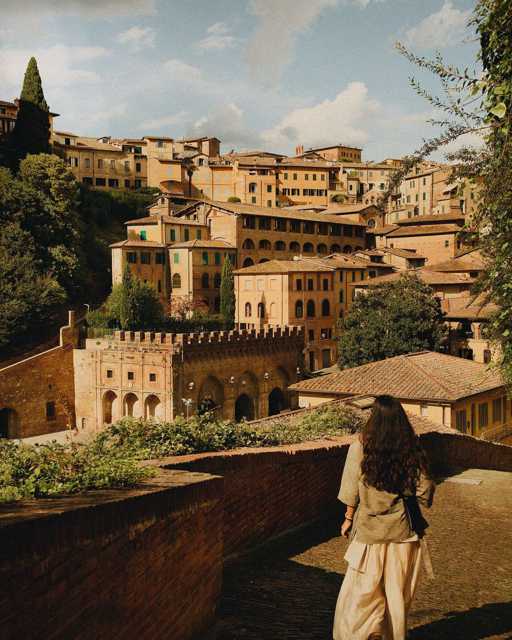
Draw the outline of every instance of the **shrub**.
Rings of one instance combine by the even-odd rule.
[[[229,196],[227,202],[234,203],[240,203],[241,201],[242,200],[238,197],[234,196]]]

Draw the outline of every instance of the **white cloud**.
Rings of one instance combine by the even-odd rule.
[[[46,15],[78,15],[90,18],[147,15],[154,15],[156,11],[156,0],[23,0],[20,7],[20,0],[2,0],[2,12],[4,16],[13,13],[17,15],[29,13],[33,13],[39,16]]]
[[[25,69],[31,56],[35,56],[42,79],[44,89],[58,87],[67,87],[78,84],[95,83],[100,79],[99,75],[94,71],[83,67],[88,63],[109,54],[108,50],[102,47],[91,47],[69,46],[58,44],[46,49],[0,49],[0,83],[9,86],[17,92],[21,90]]]
[[[204,77],[200,68],[177,59],[169,59],[162,65],[165,73],[165,80],[169,80],[176,88],[188,91],[193,91],[197,93],[214,93],[218,91],[218,87]],[[163,79],[163,75],[159,69],[158,78],[160,84]]]
[[[162,127],[174,126],[183,123],[187,116],[187,112],[181,111],[177,113],[143,121],[138,128],[144,130],[148,133],[155,133],[161,130]]]
[[[471,9],[464,11],[457,9],[452,2],[447,0],[439,10],[423,19],[418,25],[407,30],[405,41],[408,46],[427,49],[446,47],[459,44],[464,35],[465,29],[469,18],[471,14]]]
[[[217,107],[206,116],[201,117],[188,127],[187,135],[194,136],[202,136],[204,135],[215,136],[222,140],[223,146],[228,149],[260,146],[262,141],[259,135],[248,128],[245,122],[243,110],[236,103],[231,102]]]
[[[292,60],[294,47],[297,37],[313,23],[325,9],[335,7],[339,0],[280,0],[276,2],[268,2],[268,0],[251,0],[250,9],[259,22],[248,44],[246,56],[254,77],[263,84],[270,85],[277,84],[284,69]]]
[[[127,45],[134,51],[139,51],[145,48],[153,48],[155,45],[155,31],[150,27],[142,27],[134,26],[118,34],[117,39],[119,43]]]
[[[207,29],[207,35],[197,43],[198,48],[203,51],[222,50],[229,48],[233,48],[237,44],[238,40],[236,37],[231,34],[231,29],[223,22],[216,22]]]
[[[268,143],[276,148],[284,148],[297,143],[303,144],[307,147],[321,146],[326,144],[341,143],[352,145],[361,145],[368,140],[368,127],[371,121],[380,111],[381,107],[379,103],[368,96],[368,90],[365,84],[361,82],[353,82],[337,94],[333,100],[325,100],[313,106],[296,109],[287,114],[276,126],[262,133],[262,138]]]

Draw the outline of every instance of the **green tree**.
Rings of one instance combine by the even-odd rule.
[[[154,288],[138,279],[133,277],[128,265],[126,265],[121,283],[114,285],[112,291],[105,304],[105,320],[109,326],[117,326],[122,329],[131,331],[138,330],[157,330],[161,328],[164,322],[162,305]]]
[[[41,79],[36,61],[33,56],[29,61],[25,74],[19,104],[19,108],[14,129],[8,141],[11,157],[11,165],[16,169],[19,162],[28,154],[48,153],[50,149],[50,134],[49,111],[44,95]]]
[[[235,317],[235,305],[234,278],[231,260],[227,256],[224,261],[221,278],[220,295],[220,312],[226,324],[226,328],[231,329],[234,327]]]
[[[23,230],[13,222],[0,226],[0,347],[4,347],[30,330],[42,325],[65,300],[66,296],[63,289],[54,278],[42,272],[40,263],[37,259],[33,239],[29,233]]]
[[[432,289],[415,276],[404,275],[397,281],[384,284],[370,289],[368,293],[357,296],[349,313],[342,324],[339,342],[339,368],[348,368],[402,354],[426,350],[438,350],[443,336],[443,316],[439,301],[433,294]]]
[[[473,70],[463,69],[445,63],[440,54],[432,60],[416,56],[399,44],[397,49],[421,70],[431,72],[440,82],[444,95],[436,96],[412,77],[411,83],[416,92],[429,101],[441,115],[439,120],[431,122],[441,130],[438,135],[427,141],[413,154],[407,158],[402,170],[395,175],[389,186],[388,196],[407,172],[434,152],[442,150],[445,145],[458,141],[463,145],[459,151],[447,154],[447,158],[454,163],[453,180],[478,184],[478,207],[469,226],[470,230],[478,231],[480,247],[486,260],[486,267],[479,285],[479,291],[487,293],[487,300],[495,303],[500,308],[489,323],[489,334],[500,348],[501,357],[500,366],[506,382],[512,386],[512,245],[512,28],[512,3],[508,0],[478,0],[470,24],[475,30],[480,42],[480,51]],[[464,134],[478,134],[484,145],[478,149],[464,146]]]

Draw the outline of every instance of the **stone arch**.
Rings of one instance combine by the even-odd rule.
[[[271,250],[272,246],[270,241],[266,239],[263,239],[259,241],[259,249],[262,250]]]
[[[13,409],[8,407],[3,407],[5,408],[0,409],[0,438],[12,438],[17,436],[19,431],[19,417],[17,412]]]
[[[352,247],[349,245],[345,245],[343,248],[343,252],[344,254],[348,254],[352,253]]]
[[[104,393],[102,400],[102,418],[103,424],[112,424],[113,420],[117,417],[118,413],[118,397],[116,393],[111,390],[109,390]]]
[[[253,420],[255,417],[255,408],[254,399],[247,394],[242,392],[237,398],[235,402],[235,421],[239,422],[244,419],[247,420]]]
[[[259,260],[260,265],[262,263],[268,262],[270,260],[266,258],[263,258]]]
[[[219,379],[212,375],[209,375],[203,382],[200,388],[198,396],[198,413],[201,414],[207,411],[221,411],[224,403],[224,389],[222,384]]]
[[[279,240],[275,242],[274,249],[277,251],[285,251],[286,249],[286,245],[284,241]]]
[[[242,267],[248,267],[254,265],[254,261],[249,257],[245,258],[242,264]]]
[[[175,273],[172,277],[172,287],[175,288],[181,288],[181,276],[179,273]]]
[[[317,248],[317,253],[324,255],[328,253],[328,249],[326,244],[322,243],[320,243]]]
[[[246,302],[245,305],[245,317],[251,317],[252,315],[252,307],[250,302]]]
[[[332,245],[331,246],[331,253],[340,253],[341,251],[341,246],[338,244],[334,244]]]
[[[269,394],[268,399],[268,416],[276,415],[280,413],[286,408],[286,402],[285,395],[283,391],[280,387],[274,387]]]
[[[159,397],[154,394],[150,394],[152,395],[147,396],[144,403],[144,416],[145,420],[153,418],[160,419],[162,416],[162,404]]]
[[[138,397],[135,393],[131,392],[125,395],[123,401],[123,416],[134,417],[140,417],[140,402]]]
[[[246,239],[245,239],[242,245],[242,249],[247,250],[253,250],[255,249],[255,245],[252,239],[248,238]]]
[[[306,242],[303,246],[303,252],[306,253],[313,253],[314,251],[314,247],[312,243],[310,242]]]
[[[290,251],[296,252],[299,253],[301,252],[301,247],[299,242],[295,241],[294,241],[290,243],[289,247]]]

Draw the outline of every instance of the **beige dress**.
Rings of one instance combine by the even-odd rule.
[[[432,570],[426,542],[411,530],[408,517],[401,497],[365,485],[362,478],[361,465],[363,454],[362,444],[358,440],[349,448],[338,498],[344,503],[357,508],[354,518],[351,542],[345,555],[348,566],[336,605],[333,632],[333,640],[366,640],[371,633],[380,633],[385,640],[405,640],[407,632],[407,616],[417,585],[422,561],[431,576]],[[420,503],[431,506],[434,487],[431,481],[422,476],[418,487],[417,498]]]

